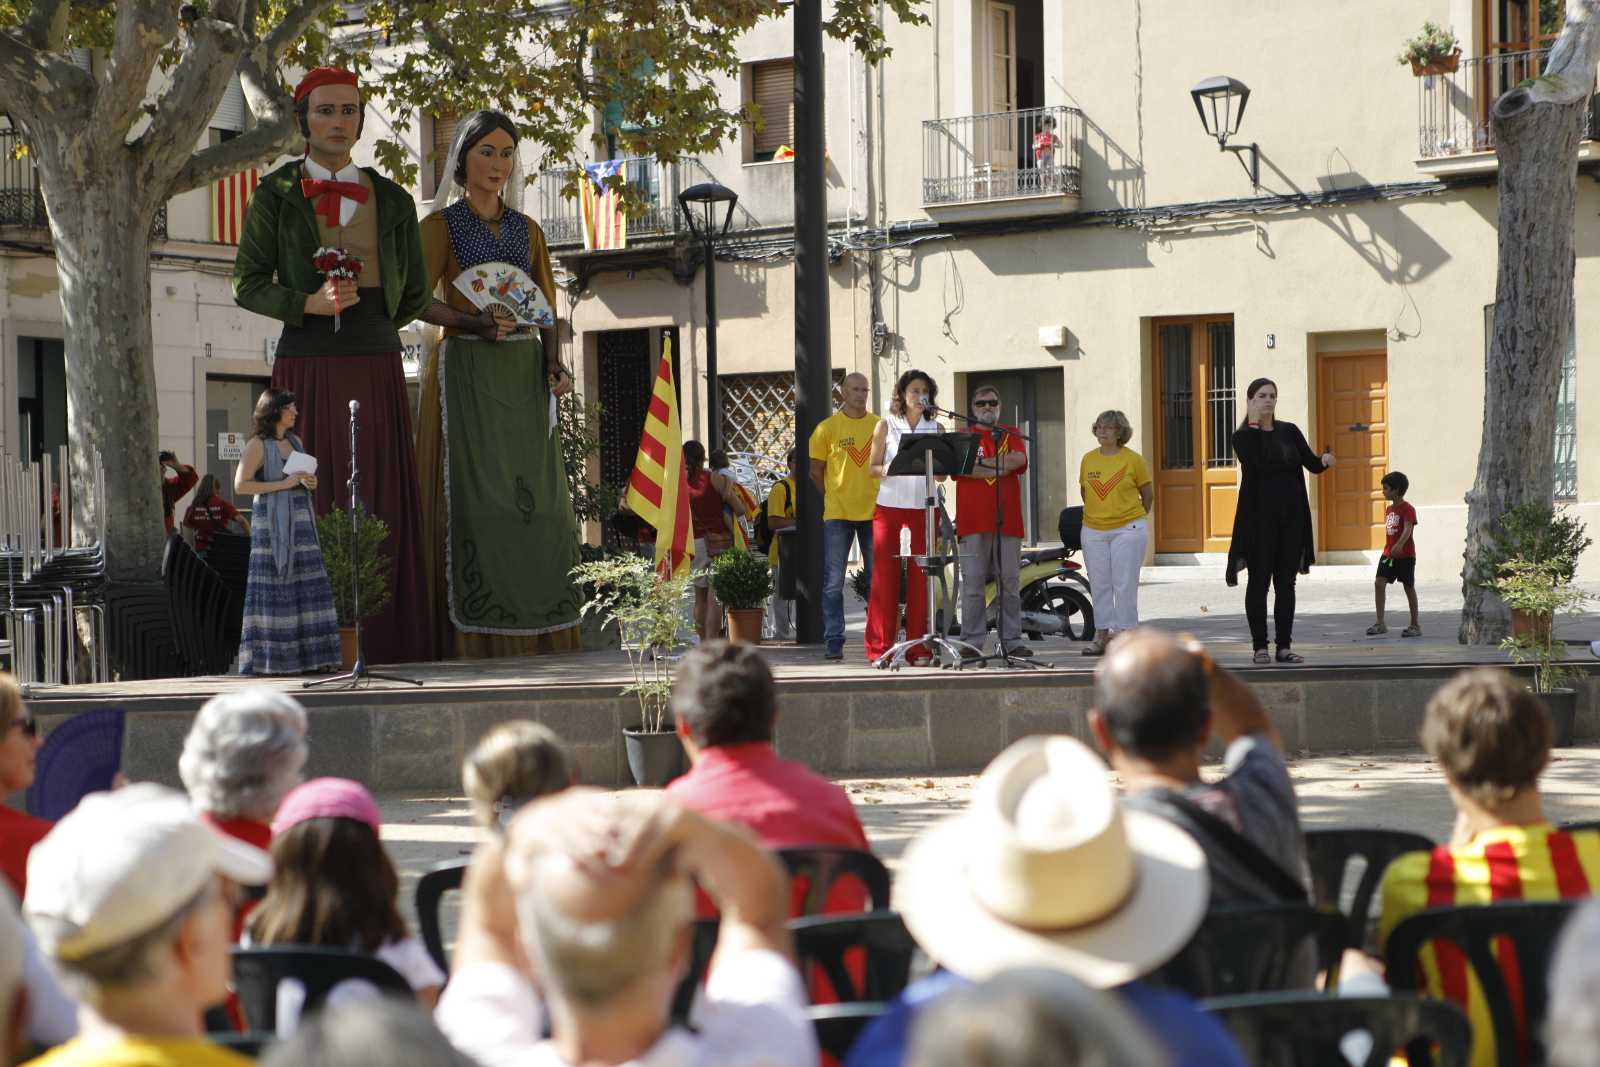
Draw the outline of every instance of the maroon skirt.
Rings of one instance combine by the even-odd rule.
[[[299,415],[295,431],[318,462],[318,487],[313,497],[317,516],[349,504],[350,442],[349,401],[359,400],[360,493],[367,510],[387,523],[391,534],[385,546],[392,560],[391,600],[383,612],[362,621],[366,659],[377,664],[434,660],[432,602],[426,591],[411,410],[399,351],[356,355],[281,357],[273,363],[272,386],[295,393]]]

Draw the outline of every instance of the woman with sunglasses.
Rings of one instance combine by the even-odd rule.
[[[1138,583],[1148,541],[1148,518],[1154,500],[1153,481],[1146,462],[1138,452],[1126,447],[1132,436],[1131,423],[1123,412],[1109,409],[1098,416],[1091,428],[1099,446],[1085,454],[1080,463],[1080,490],[1083,503],[1082,549],[1092,593],[1097,630],[1092,641],[1083,650],[1084,655],[1101,655],[1113,636],[1138,625]]]
[[[31,786],[35,775],[35,760],[41,744],[36,723],[23,703],[21,688],[10,674],[0,673],[0,795],[19,792]],[[25,895],[27,862],[31,848],[54,826],[51,822],[34,817],[0,803],[0,871],[20,899]]]

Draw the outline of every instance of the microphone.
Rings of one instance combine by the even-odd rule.
[[[360,407],[358,400],[353,399],[349,401],[349,410],[352,416],[358,414]]]

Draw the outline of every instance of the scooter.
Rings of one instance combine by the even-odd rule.
[[[1081,564],[1071,557],[1080,549],[1082,507],[1065,508],[1057,521],[1063,542],[1061,546],[1030,549],[1021,553],[1018,582],[1022,611],[1022,633],[1031,641],[1040,641],[1047,635],[1060,635],[1083,643],[1093,639],[1095,628],[1090,588]],[[985,585],[986,630],[998,627],[998,584],[992,580]],[[957,605],[961,602],[959,565],[947,565],[943,587],[951,589],[950,600]],[[954,527],[946,514],[941,521],[942,531],[947,538],[954,538]],[[954,612],[947,633],[958,634],[961,628]],[[941,625],[945,617],[943,600],[937,603]]]

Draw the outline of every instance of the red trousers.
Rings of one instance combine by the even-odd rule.
[[[912,553],[920,555],[925,553],[925,511],[919,508],[895,508],[878,504],[873,517],[873,550],[874,564],[865,633],[865,651],[869,661],[875,660],[896,643],[899,624],[899,603],[900,529],[910,528]],[[927,632],[928,610],[926,583],[923,568],[911,561],[906,579],[906,627],[908,636],[921,636]]]

